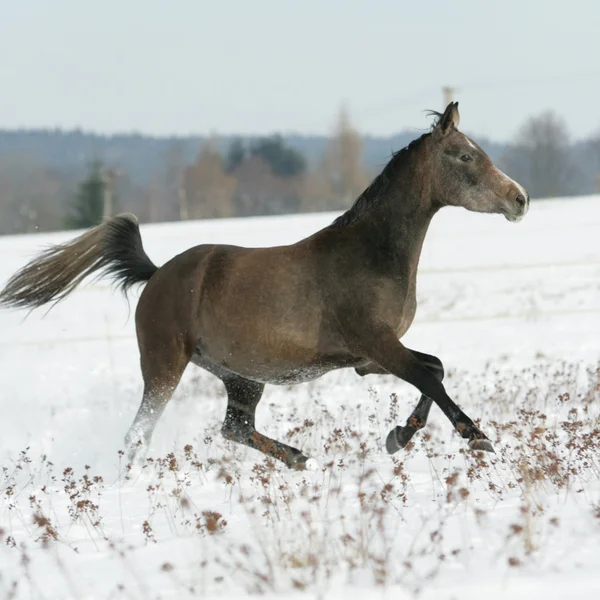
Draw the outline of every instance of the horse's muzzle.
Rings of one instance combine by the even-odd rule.
[[[526,191],[522,192],[518,191],[514,199],[503,211],[503,213],[509,222],[517,222],[521,221],[528,211],[530,202],[530,196]]]

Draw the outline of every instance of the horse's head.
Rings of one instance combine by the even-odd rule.
[[[510,221],[515,222],[521,220],[529,208],[529,194],[522,186],[510,178],[494,165],[490,158],[479,146],[458,130],[459,119],[458,102],[450,103],[433,128],[429,142],[435,167],[431,190],[435,202],[444,205],[461,206],[474,212],[501,213]]]

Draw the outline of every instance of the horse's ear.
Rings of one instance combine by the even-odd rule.
[[[446,108],[436,127],[442,135],[446,135],[453,129],[457,129],[460,121],[460,116],[458,108],[458,102],[451,102]]]

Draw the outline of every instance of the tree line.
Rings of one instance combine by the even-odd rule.
[[[83,157],[83,170],[65,171],[13,151],[8,153],[0,146],[0,234],[88,227],[100,222],[107,215],[122,211],[134,212],[143,222],[281,214],[346,209],[386,162],[370,165],[365,158],[365,140],[352,124],[346,111],[342,110],[331,134],[317,158],[308,156],[279,134],[251,139],[233,138],[224,143],[217,136],[204,141],[196,154],[191,156],[183,141],[171,143],[160,165],[149,164],[147,181],[142,182],[112,160],[108,150],[102,157]],[[578,142],[571,142],[565,122],[553,112],[544,112],[525,121],[512,142],[501,147],[482,145],[503,170],[528,188],[533,198],[565,196],[600,191],[600,133]]]

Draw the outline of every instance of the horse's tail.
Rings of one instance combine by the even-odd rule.
[[[134,284],[148,281],[158,269],[152,262],[144,251],[137,219],[132,214],[122,214],[111,218],[69,242],[49,247],[12,276],[0,294],[0,305],[21,308],[38,308],[52,301],[56,303],[68,295],[89,275],[99,271],[99,277],[107,275],[119,284],[124,293]]]

